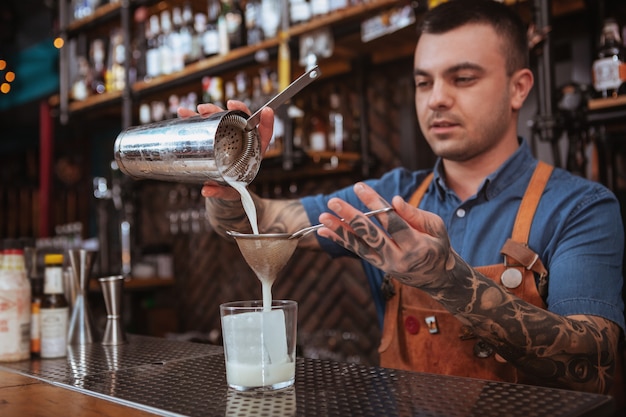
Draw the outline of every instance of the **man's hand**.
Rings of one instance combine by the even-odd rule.
[[[264,154],[271,140],[273,134],[274,118],[274,113],[271,108],[265,107],[262,111],[258,129],[261,146],[262,154]],[[218,184],[212,181],[208,181],[204,185],[201,192],[204,197],[217,198],[227,200],[239,200],[241,195],[231,187]],[[182,118],[189,117],[200,114],[205,116],[225,110],[211,103],[204,103],[197,106],[198,113],[182,107],[178,109],[178,116]],[[252,114],[245,104],[236,100],[229,100],[227,103],[227,110],[240,110],[248,114]]]
[[[329,200],[328,207],[340,217],[327,213],[322,214],[319,219],[326,227],[319,230],[319,235],[328,238],[345,247],[378,268],[388,273],[408,285],[419,287],[431,285],[446,285],[443,280],[454,259],[443,221],[438,216],[411,206],[399,197],[395,197],[392,203],[395,211],[375,216],[382,224],[382,229],[378,227],[358,210],[342,200],[336,198]],[[364,183],[357,183],[354,187],[355,193],[369,209],[374,210],[390,206],[376,192]]]

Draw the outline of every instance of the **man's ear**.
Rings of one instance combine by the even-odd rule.
[[[515,111],[519,110],[528,96],[534,83],[534,77],[531,70],[526,68],[516,71],[511,77],[510,83],[511,93],[511,108]]]

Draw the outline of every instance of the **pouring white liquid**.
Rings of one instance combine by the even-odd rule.
[[[295,363],[293,353],[287,354],[287,338],[285,317],[282,310],[272,310],[272,295],[271,290],[279,272],[283,268],[297,244],[297,240],[266,239],[250,237],[245,239],[237,239],[243,257],[261,282],[263,295],[262,311],[239,314],[223,318],[223,326],[228,326],[229,322],[233,323],[251,321],[249,328],[238,326],[231,326],[231,337],[249,337],[259,331],[259,341],[262,346],[259,357],[245,357],[245,355],[231,355],[240,350],[250,353],[250,347],[259,343],[231,340],[228,344],[230,348],[226,363],[228,384],[232,387],[261,386],[271,385],[276,388],[291,385],[295,376]],[[244,210],[252,226],[253,236],[259,234],[255,204],[244,183],[225,178],[226,182],[239,192]]]
[[[240,194],[243,207],[251,225],[254,234],[259,234],[256,208],[253,200],[244,182],[233,180],[229,178],[225,178],[225,181]],[[262,285],[263,307],[265,311],[271,311],[272,297],[271,289],[276,278],[276,274],[269,270],[270,268],[256,268],[255,271]],[[259,251],[263,248],[259,245]]]

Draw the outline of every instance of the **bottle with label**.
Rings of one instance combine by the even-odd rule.
[[[30,358],[30,326],[31,318],[30,311],[31,287],[26,272],[23,249],[18,241],[11,239],[5,239],[2,260],[0,267],[0,362],[10,362],[24,360]]]
[[[39,260],[38,251],[35,245],[35,239],[24,239],[24,257],[27,277],[31,286],[31,303],[30,310],[31,314],[30,341],[31,357],[36,358],[40,357],[40,308],[43,297],[43,276]]]
[[[610,18],[605,20],[602,30],[597,58],[593,64],[592,71],[593,84],[595,89],[602,98],[613,97],[624,92],[624,81],[626,81],[626,59],[623,47],[618,24],[615,19]]]
[[[247,39],[245,21],[245,15],[240,3],[238,0],[221,0],[222,4],[221,13],[219,21],[223,28],[225,28],[228,40],[228,49],[230,50],[244,46]],[[222,35],[224,29],[220,28],[220,35]]]
[[[202,29],[196,26],[196,31],[202,34],[202,48],[204,57],[208,57],[222,53],[222,49],[226,48],[225,53],[228,53],[227,35],[225,23],[220,27],[221,4],[220,0],[208,0],[207,15],[196,15],[196,25],[202,26]],[[223,26],[223,33],[218,32]]]
[[[155,14],[150,17],[146,33],[147,42],[146,61],[146,79],[150,79],[159,76],[161,73],[161,62],[159,44],[160,27],[159,14]]]
[[[121,91],[125,88],[126,80],[125,54],[124,37],[123,31],[119,28],[114,28],[111,32],[107,64],[107,68],[105,74],[105,90],[108,92],[114,92]]]
[[[168,43],[169,43],[172,55],[172,72],[177,72],[183,70],[185,66],[185,46],[183,42],[183,36],[181,32],[183,25],[182,12],[180,7],[173,7],[171,17],[172,25],[172,29],[170,33]]]
[[[64,294],[63,279],[63,254],[47,254],[44,258],[45,269],[44,270],[44,294],[40,310],[41,324],[41,358],[54,358],[66,356],[69,313],[69,304]]]
[[[40,276],[33,276],[31,280],[32,295],[31,300],[31,334],[30,336],[31,356],[36,358],[41,356],[41,319],[40,312],[43,299],[43,278]]]
[[[166,9],[161,12],[160,17],[160,28],[161,32],[158,37],[158,42],[160,54],[160,68],[162,74],[170,74],[174,72],[173,52],[172,48],[171,39],[172,27],[170,11]]]
[[[182,24],[179,35],[181,39],[181,45],[183,53],[184,64],[187,65],[197,61],[200,57],[200,47],[194,48],[194,43],[196,39],[196,34],[194,29],[193,12],[190,2],[186,2],[183,8],[182,15],[183,24]]]

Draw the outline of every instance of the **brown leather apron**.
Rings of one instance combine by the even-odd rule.
[[[469,327],[463,326],[461,322],[423,291],[391,279],[395,293],[387,302],[381,343],[379,349],[381,366],[400,369],[511,382],[521,382],[515,367],[509,364],[473,335]],[[531,225],[539,201],[553,169],[550,165],[539,162],[522,199],[513,228],[512,237],[506,242],[501,250],[504,260],[502,264],[477,267],[476,270],[508,289],[511,293],[541,308],[546,308],[535,281],[534,271],[540,276],[540,289],[547,289],[547,272],[540,259],[527,245]],[[432,179],[432,172],[418,188],[410,200],[411,204],[418,206]]]

